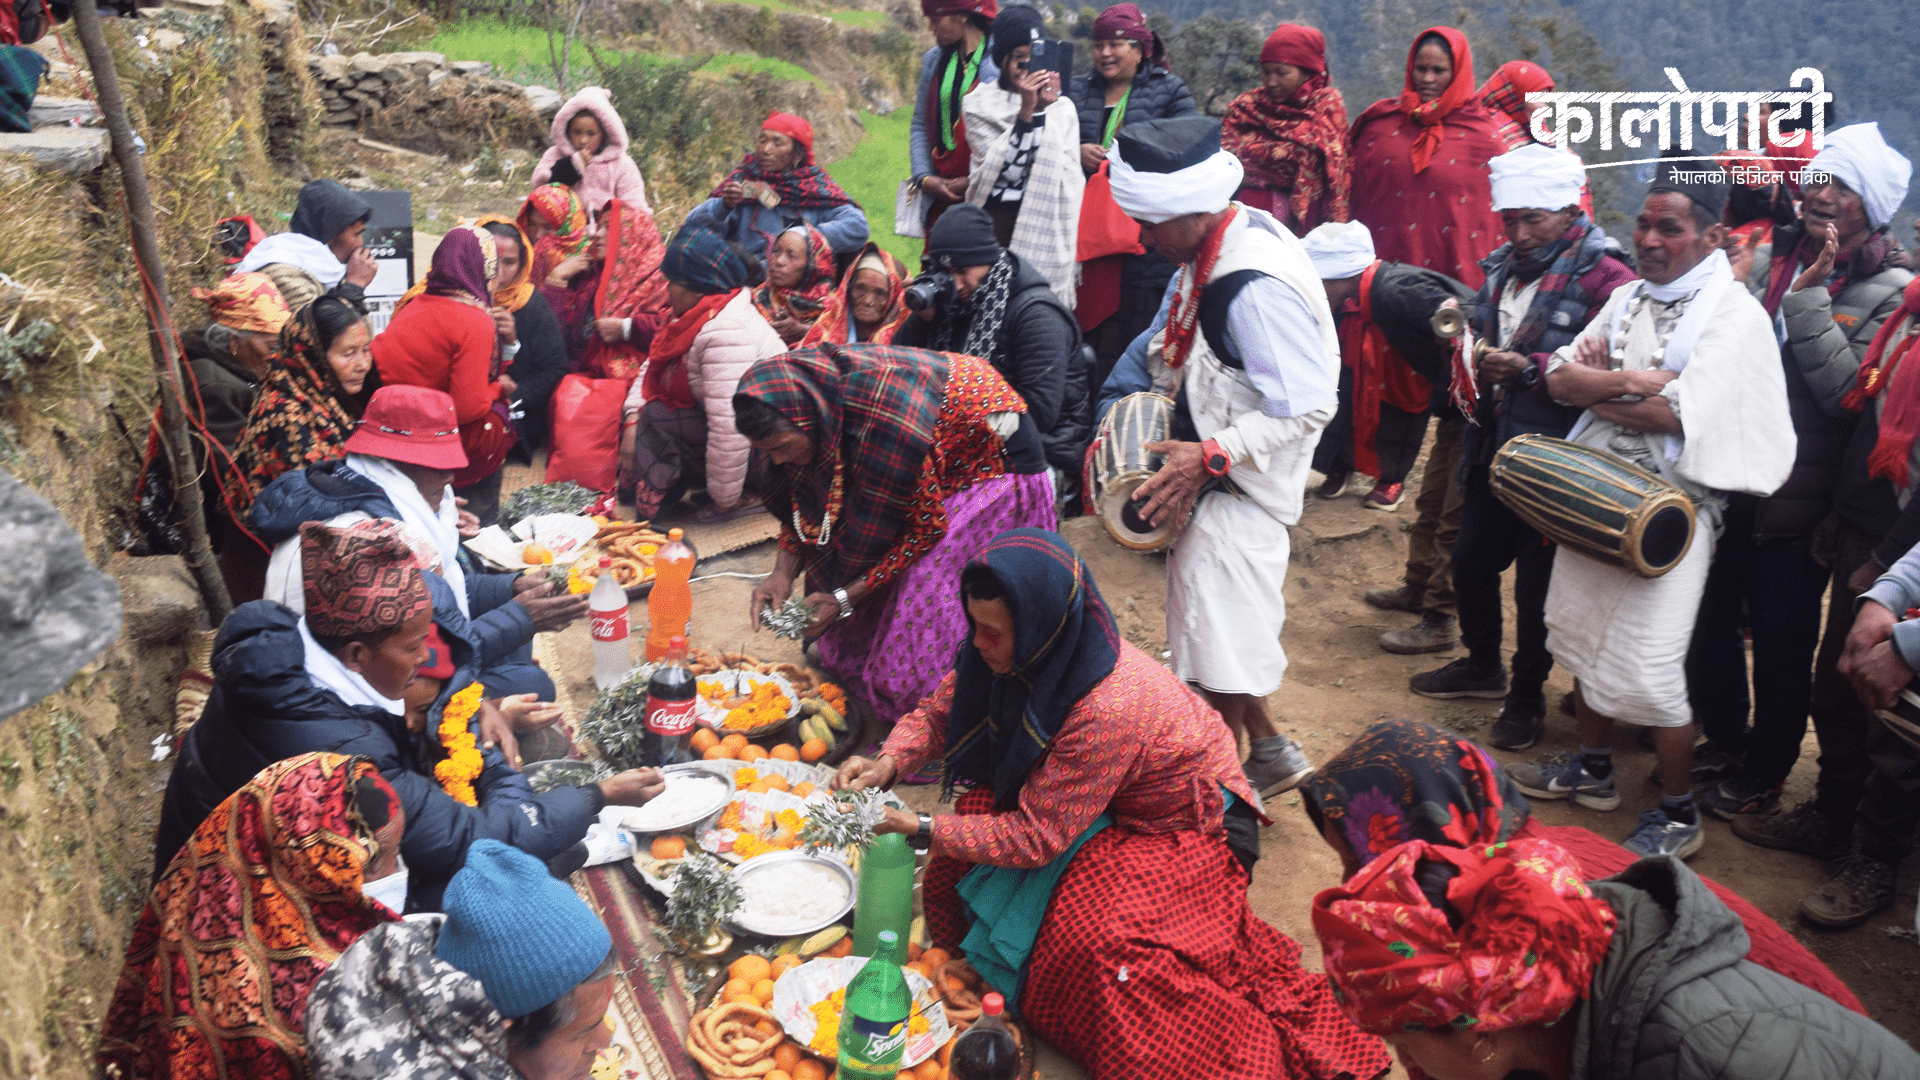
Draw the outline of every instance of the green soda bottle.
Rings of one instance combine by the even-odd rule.
[[[898,934],[890,930],[879,932],[876,952],[848,985],[838,1039],[838,1080],[895,1080],[905,1054],[912,1000],[896,954],[900,946]]]
[[[853,928],[853,955],[878,957],[886,954],[877,946],[878,934],[891,929],[902,946],[909,940],[913,913],[913,888],[916,864],[915,855],[905,837],[895,832],[877,836],[861,857],[857,903]],[[905,955],[898,955],[895,962],[905,964]]]

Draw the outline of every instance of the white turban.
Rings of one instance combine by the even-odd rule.
[[[1165,173],[1136,170],[1121,157],[1117,139],[1107,154],[1113,199],[1129,217],[1155,225],[1188,214],[1217,212],[1226,209],[1243,183],[1244,169],[1238,158],[1224,149],[1187,168]]]
[[[1911,161],[1885,143],[1876,123],[1862,123],[1841,128],[1825,136],[1825,145],[1806,167],[1802,177],[1810,178],[1816,174],[1829,174],[1861,196],[1866,214],[1874,227],[1888,224],[1906,197],[1912,172]]]
[[[1323,280],[1335,280],[1356,277],[1375,261],[1375,250],[1368,227],[1357,221],[1322,224],[1309,232],[1303,241],[1308,256],[1317,275]]]
[[[1530,143],[1490,160],[1492,208],[1497,211],[1527,209],[1556,210],[1579,204],[1586,179],[1585,169],[1578,156],[1542,143]]]

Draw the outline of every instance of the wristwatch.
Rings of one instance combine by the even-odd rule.
[[[837,618],[843,620],[851,617],[854,611],[852,602],[845,588],[837,588],[831,592],[838,605],[839,611]]]
[[[1226,476],[1231,466],[1231,459],[1214,439],[1207,439],[1201,445],[1203,457],[1203,466],[1210,475],[1217,477]]]
[[[918,830],[909,840],[909,844],[915,851],[926,851],[931,845],[933,819],[930,814],[922,812],[918,815],[919,825]]]

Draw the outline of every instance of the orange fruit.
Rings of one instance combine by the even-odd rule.
[[[951,954],[943,949],[937,947],[927,949],[920,958],[930,970],[951,960]]]
[[[897,1072],[895,1080],[916,1080],[914,1072],[909,1070],[902,1070]]]
[[[924,954],[922,960],[905,965],[905,968],[912,970],[931,981],[933,968],[924,962]]]
[[[792,1074],[785,1069],[777,1068],[764,1075],[763,1080],[792,1080]]]
[[[908,944],[908,953],[910,962],[920,960],[925,950],[917,941],[910,940]]]
[[[736,733],[726,735],[720,740],[720,744],[728,749],[730,756],[740,757],[741,751],[748,745],[746,736]]]
[[[947,1071],[935,1058],[929,1058],[914,1069],[913,1074],[916,1080],[944,1080]]]
[[[747,761],[759,761],[769,756],[765,749],[755,744],[748,744],[738,751],[739,759]]]
[[[790,953],[778,956],[773,959],[771,966],[771,977],[778,980],[785,972],[801,965],[802,961],[798,954]]]
[[[853,943],[851,935],[842,938],[831,947],[825,951],[824,955],[833,958],[841,958],[852,954]]]
[[[804,1058],[796,1063],[792,1071],[793,1080],[827,1080],[828,1074],[827,1068],[821,1063],[809,1058]]]
[[[775,983],[771,978],[761,978],[753,984],[752,991],[755,998],[763,1005],[769,1004],[773,1000]]]
[[[778,760],[793,761],[799,761],[799,752],[793,745],[784,743],[773,746],[770,752],[770,756]]]
[[[751,952],[742,956],[731,964],[728,969],[730,980],[744,980],[751,989],[753,983],[769,978],[771,974],[771,962],[765,957]]]
[[[686,854],[686,842],[682,837],[675,835],[662,835],[655,838],[651,843],[650,852],[653,858],[663,860],[679,859]]]
[[[703,760],[731,760],[733,756],[728,747],[723,744],[719,744],[707,748],[702,754]]]
[[[737,977],[729,979],[722,991],[722,1002],[729,1004],[742,1001],[758,1003],[753,993],[752,984],[749,980]]]
[[[790,793],[795,796],[803,799],[812,794],[816,789],[815,785],[807,781],[802,781],[791,788]]]
[[[762,780],[749,785],[747,791],[755,793],[768,793],[774,790],[768,781]]]
[[[703,752],[709,748],[718,745],[721,740],[710,728],[696,728],[690,739],[690,747],[695,751]]]
[[[937,1061],[944,1070],[950,1068],[950,1059],[952,1051],[958,1036],[957,1035],[943,1044],[931,1060]]]
[[[761,1019],[754,1024],[754,1031],[763,1038],[769,1038],[779,1033],[781,1029],[778,1023],[769,1019]]]
[[[804,1056],[800,1048],[791,1042],[784,1042],[774,1049],[773,1058],[778,1069],[791,1073]]]
[[[805,740],[799,750],[800,759],[810,763],[819,761],[831,751],[829,744],[823,740],[818,738]]]
[[[783,792],[789,791],[789,784],[785,777],[777,773],[768,773],[761,782],[768,784],[771,790]]]

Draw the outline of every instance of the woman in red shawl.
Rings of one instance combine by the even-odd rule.
[[[890,344],[898,328],[910,313],[904,302],[905,288],[912,276],[899,260],[873,243],[869,243],[849,268],[839,287],[829,296],[822,311],[798,346],[803,348],[821,344]]]
[[[1478,94],[1480,102],[1489,112],[1496,125],[1496,137],[1507,152],[1536,141],[1532,134],[1530,122],[1535,107],[1527,102],[1526,94],[1553,90],[1556,84],[1551,74],[1537,64],[1527,61],[1511,61],[1498,68],[1481,87]],[[1590,218],[1593,212],[1590,188],[1583,185],[1580,206]]]
[[[586,273],[593,267],[590,249],[593,238],[590,218],[584,205],[570,187],[554,184],[534,189],[517,215],[517,223],[533,244],[529,278],[549,306],[566,339],[570,361],[577,366],[582,360],[587,336],[582,330],[588,320],[595,280]]]
[[[1352,127],[1352,218],[1369,226],[1379,259],[1430,268],[1476,289],[1485,278],[1478,262],[1504,242],[1501,220],[1492,209],[1488,162],[1503,151],[1492,116],[1477,100],[1470,47],[1466,35],[1450,27],[1433,27],[1420,34],[1408,56],[1404,88],[1399,97],[1380,100],[1363,112]]]
[[[1347,114],[1341,94],[1332,84],[1326,67],[1324,35],[1312,27],[1283,23],[1267,40],[1260,55],[1262,86],[1239,95],[1229,107],[1222,123],[1222,147],[1237,156],[1246,170],[1246,181],[1235,200],[1269,212],[1302,236],[1322,223],[1348,220],[1351,178],[1346,140]]]
[[[665,248],[650,212],[614,199],[599,214],[600,231],[588,252],[599,264],[599,274],[584,279],[593,283],[591,321],[584,328],[583,371],[594,378],[631,378],[638,375],[654,335],[669,319],[667,281],[660,271]]]
[[[169,864],[136,922],[118,985],[108,1007],[96,1061],[101,1071],[127,1078],[290,1080],[307,1077],[304,1024],[308,994],[318,978],[353,942],[376,925],[398,919],[398,912],[371,896],[366,885],[394,874],[406,817],[397,796],[368,758],[311,752],[272,764],[216,808]]]
[[[810,225],[799,221],[769,240],[766,257],[766,280],[752,295],[753,305],[790,347],[803,338],[820,316],[828,299],[834,293],[835,273],[834,255],[824,236]]]

